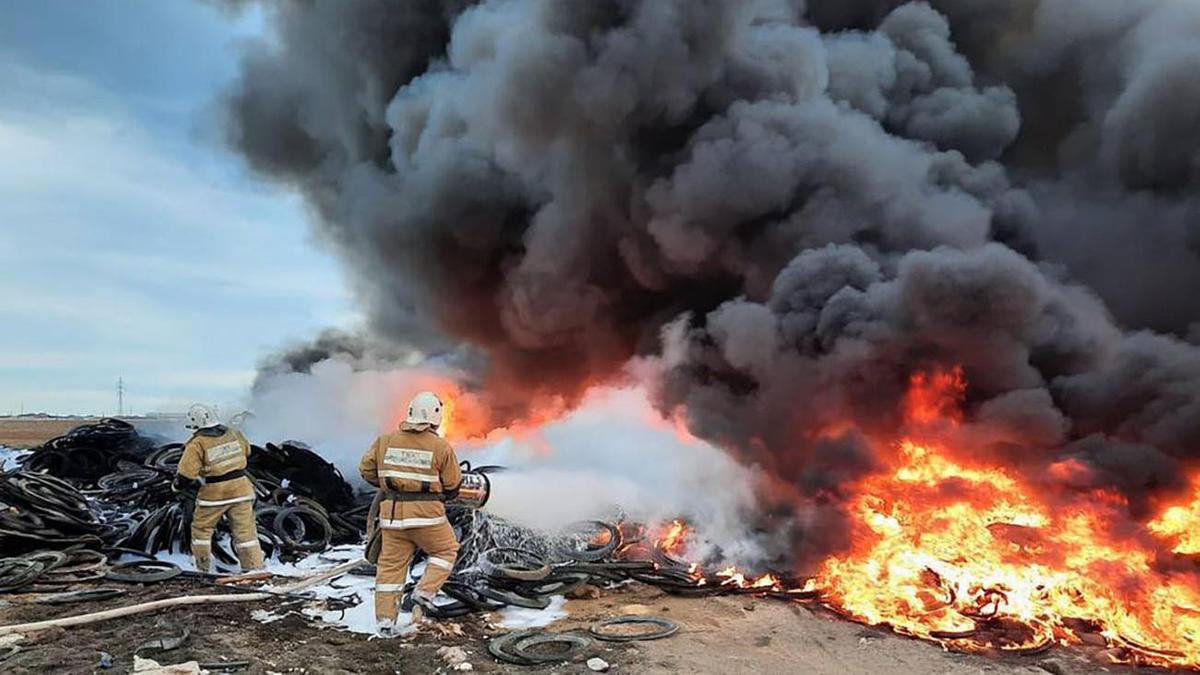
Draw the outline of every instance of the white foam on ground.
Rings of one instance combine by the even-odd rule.
[[[308,608],[301,610],[304,615],[340,629],[363,634],[375,634],[374,605],[374,578],[346,574],[304,591],[315,599],[346,599],[356,594],[361,602],[345,611]],[[363,545],[341,545],[319,553],[311,554],[295,562],[283,563],[276,556],[265,561],[265,570],[276,576],[292,579],[309,577],[349,561],[363,558]],[[173,563],[186,571],[196,571],[194,562],[188,553],[161,551],[155,555],[156,559]],[[284,615],[257,609],[251,616],[262,623],[269,623],[282,619]],[[263,585],[261,589],[267,591],[278,591],[285,583]],[[227,569],[214,560],[219,572],[238,572],[238,568]],[[138,560],[137,556],[123,555],[117,561]],[[408,623],[409,615],[402,614],[401,625]]]
[[[363,555],[363,545],[340,545],[322,552],[310,555],[291,563],[281,562],[276,556],[265,561],[267,571],[278,576],[293,578],[306,577],[352,560],[361,559]]]
[[[347,600],[357,596],[358,604],[343,610],[328,610],[317,607],[306,607],[300,610],[303,615],[334,628],[364,635],[374,635],[376,631],[374,611],[374,577],[345,574],[302,592],[316,600],[332,599]],[[276,558],[266,560],[266,570],[276,576],[294,579],[312,576],[352,560],[360,559],[363,554],[363,545],[341,545],[320,553],[311,554],[295,562],[285,563]],[[497,612],[500,626],[509,629],[544,627],[566,616],[564,596],[555,596],[544,610],[510,607]],[[190,556],[182,553],[160,552],[156,558],[177,564],[184,570],[196,570]],[[278,621],[283,615],[265,611],[255,611],[251,617],[263,623]],[[405,612],[398,616],[397,626],[402,628],[411,625],[411,616]],[[410,577],[421,575],[424,565],[417,565],[410,572]],[[287,584],[268,584],[262,590],[275,591]],[[440,594],[435,600],[438,605],[452,600]]]
[[[18,468],[20,459],[29,454],[29,450],[18,449],[0,445],[0,470],[7,471]]]
[[[365,634],[374,634],[376,629],[374,611],[374,578],[352,575],[345,575],[325,584],[309,589],[315,598],[320,599],[332,598],[345,599],[357,594],[360,603],[345,610],[325,610],[317,608],[306,608],[301,611],[306,616],[317,619],[323,623],[356,633]],[[405,624],[408,616],[403,615]]]
[[[278,614],[260,609],[256,609],[251,612],[251,618],[265,624],[272,623],[285,617],[287,614]]]
[[[361,634],[372,635],[376,632],[374,609],[374,578],[355,575],[346,574],[302,591],[316,600],[331,599],[347,600],[357,596],[359,603],[344,610],[328,610],[317,607],[307,607],[300,610],[303,615],[335,628]],[[363,558],[363,545],[341,545],[323,552],[310,555],[291,563],[284,563],[275,558],[267,561],[266,570],[275,575],[290,578],[299,578],[311,576],[346,562]],[[264,614],[254,618],[264,623],[278,620],[279,616],[274,614]],[[402,627],[410,624],[410,615],[402,613],[398,618],[398,625]],[[263,590],[279,590],[272,585],[266,585]]]
[[[499,611],[500,626],[509,629],[523,629],[544,627],[567,616],[565,609],[566,600],[564,596],[553,596],[548,606],[541,610],[509,606]]]
[[[190,555],[181,552],[159,551],[154,556],[154,558],[161,561],[173,563],[184,571],[193,572],[197,570]],[[110,560],[110,562],[131,562],[145,559],[144,557],[127,554],[122,554]]]
[[[344,610],[327,610],[316,607],[303,608],[300,613],[331,627],[359,634],[374,635],[376,631],[374,612],[374,578],[354,575],[344,575],[306,590],[315,599],[349,599],[356,595],[360,603]],[[362,545],[339,546],[319,554],[313,554],[293,563],[282,563],[277,560],[268,561],[267,570],[274,574],[287,577],[300,577],[309,576],[362,556]],[[567,616],[564,596],[554,596],[545,610],[509,607],[497,612],[502,627],[512,629],[542,627]],[[266,612],[254,617],[265,624],[278,619],[278,615]],[[403,628],[411,624],[410,614],[402,613],[398,617],[397,626]],[[440,594],[435,600],[436,605],[453,601]],[[410,576],[421,576],[422,565],[410,570]],[[271,586],[266,586],[264,590],[277,590]]]
[[[375,630],[373,602],[374,578],[346,574],[304,591],[315,599],[348,599],[357,594],[360,603],[345,610],[325,610],[318,608],[303,608],[302,613],[323,623],[356,633],[373,634]],[[290,578],[308,577],[349,561],[363,558],[363,545],[341,545],[319,553],[311,554],[295,562],[284,563],[275,558],[266,561],[266,570],[275,575]],[[264,623],[279,618],[275,616],[265,616],[259,619]],[[272,585],[266,585],[264,590],[279,590]]]

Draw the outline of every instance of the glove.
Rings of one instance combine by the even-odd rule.
[[[172,491],[177,494],[195,494],[204,483],[199,479],[190,479],[180,475],[176,475],[171,485]]]

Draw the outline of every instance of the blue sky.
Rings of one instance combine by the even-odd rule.
[[[116,407],[115,382],[121,376],[127,385],[126,404],[135,412],[182,409],[191,400],[236,403],[252,379],[255,363],[264,353],[330,325],[350,326],[360,321],[338,264],[314,240],[308,214],[297,195],[249,176],[242,163],[220,143],[215,100],[236,74],[238,44],[262,31],[262,17],[252,12],[233,17],[209,4],[180,0],[10,0],[0,5],[0,412],[113,413]]]

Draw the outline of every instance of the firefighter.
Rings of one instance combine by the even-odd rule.
[[[437,434],[443,415],[443,402],[432,392],[423,392],[412,398],[405,420],[396,431],[380,436],[364,454],[359,469],[363,479],[380,489],[377,525],[383,545],[378,558],[375,592],[375,614],[380,635],[394,636],[401,594],[414,553],[419,548],[428,555],[424,575],[413,593],[412,621],[415,625],[432,606],[432,600],[447,580],[454,566],[459,546],[446,515],[444,502],[456,494],[462,478],[454,448]]]
[[[207,573],[211,571],[211,550],[214,531],[222,515],[228,514],[236,554],[243,570],[255,570],[264,568],[263,554],[258,539],[254,510],[255,490],[245,471],[251,448],[249,443],[239,431],[220,424],[212,410],[201,404],[194,404],[187,413],[187,427],[195,432],[185,446],[172,487],[176,492],[194,494],[195,504],[192,520],[191,548],[197,570]]]

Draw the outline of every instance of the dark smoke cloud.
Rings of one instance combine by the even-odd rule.
[[[314,338],[296,342],[260,360],[251,393],[256,396],[264,394],[292,374],[312,374],[315,367],[330,362],[347,365],[350,372],[380,372],[421,369],[427,376],[444,375],[469,392],[482,389],[488,366],[486,354],[465,344],[423,350],[412,344],[386,339],[366,332],[349,332],[337,329],[325,329]],[[499,422],[517,415],[520,411],[497,409],[491,411]]]
[[[693,430],[768,468],[790,494],[797,540],[830,547],[828,520],[840,517],[835,486],[876,466],[869,441],[901,430],[900,402],[914,370],[960,362],[971,384],[966,405],[969,446],[1038,471],[1067,458],[1090,466],[1089,480],[1137,498],[1177,486],[1178,471],[1200,450],[1200,350],[1177,339],[1200,319],[1200,264],[1200,90],[1197,3],[1167,0],[942,0],[931,3],[858,0],[649,0],[432,2],[269,1],[274,39],[244,55],[241,80],[228,97],[231,141],[256,170],[299,189],[320,214],[321,232],[354,271],[375,339],[425,349],[462,342],[487,354],[481,384],[507,416],[551,395],[573,401],[589,384],[612,379],[632,356],[662,353],[665,370],[656,396],[665,410],[683,406]],[[282,358],[292,369],[327,349]]]
[[[1200,299],[1178,290],[1200,283],[1200,218],[1200,81],[1193,75],[1200,64],[1200,5],[1182,0],[1009,0],[935,0],[931,5],[948,18],[959,49],[987,82],[1001,82],[1017,94],[1021,115],[1020,133],[1004,155],[1010,174],[1032,189],[1044,211],[1034,234],[1043,257],[1064,262],[1075,276],[1101,294],[1120,319],[1128,325],[1185,334],[1200,316]],[[823,30],[872,29],[901,1],[856,2],[809,0],[807,17]]]
[[[326,329],[310,341],[298,343],[260,360],[254,389],[259,389],[262,384],[276,377],[292,373],[310,373],[314,365],[329,360],[341,360],[363,369],[401,364],[418,364],[426,358],[424,354],[410,347],[378,339],[366,334],[345,332],[337,329]]]

